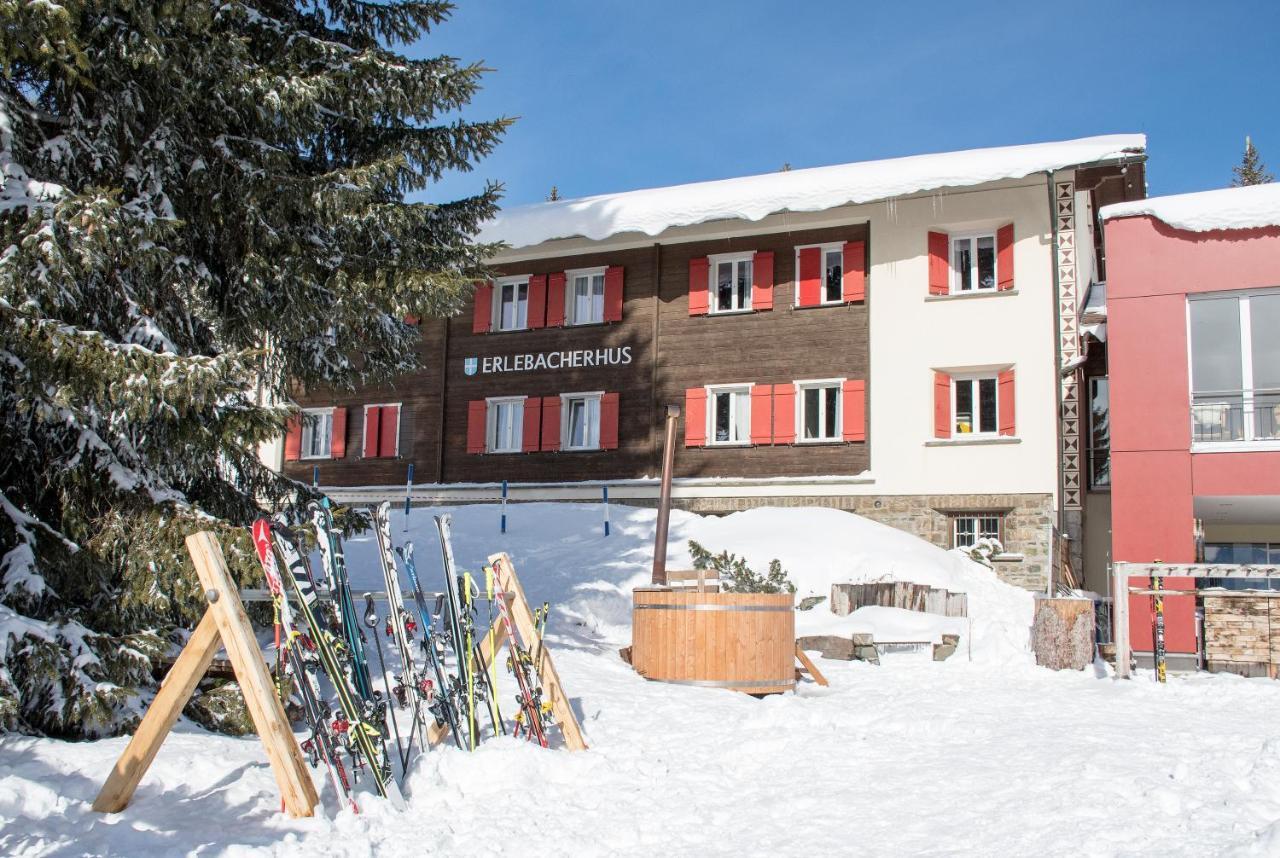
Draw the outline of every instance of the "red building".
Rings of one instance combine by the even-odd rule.
[[[1122,203],[1102,208],[1108,276],[1107,295],[1113,562],[1280,564],[1280,185],[1264,185]],[[1196,598],[1166,599],[1166,640],[1171,666],[1191,666],[1197,656]],[[1130,598],[1130,636],[1136,653],[1152,650],[1149,597]],[[1170,588],[1194,588],[1192,578],[1172,578],[1165,583]]]

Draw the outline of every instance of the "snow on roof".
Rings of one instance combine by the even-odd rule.
[[[858,204],[948,187],[964,187],[1145,153],[1145,134],[1124,134],[1091,137],[1065,141],[932,154],[797,170],[611,194],[523,206],[503,211],[481,229],[481,241],[504,241],[512,247],[526,247],[559,238],[584,237],[593,241],[629,231],[654,236],[670,228],[728,219],[756,221],[776,212],[815,212],[849,204]]]
[[[1198,232],[1229,229],[1245,229],[1280,226],[1280,183],[1267,184],[1184,194],[1162,196],[1109,205],[1102,208],[1100,213],[1103,220],[1148,215],[1176,228]]]

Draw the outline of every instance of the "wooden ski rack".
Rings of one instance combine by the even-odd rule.
[[[579,723],[565,694],[549,650],[542,642],[533,613],[515,571],[514,565],[507,554],[500,553],[489,556],[489,562],[506,597],[515,629],[526,645],[536,647],[535,670],[540,680],[544,696],[549,703],[568,750],[579,751],[587,748]],[[473,669],[492,668],[507,637],[506,629],[498,623],[487,635],[472,658]],[[449,732],[448,724],[432,724],[428,728],[428,740],[433,745],[442,740]]]
[[[224,646],[284,800],[285,809],[294,817],[310,817],[320,800],[273,683],[235,585],[230,576],[221,547],[212,533],[200,532],[187,536],[186,543],[209,604],[203,617],[164,680],[159,691],[94,802],[93,811],[113,814],[127,807],[143,777],[197,685],[220,648]]]

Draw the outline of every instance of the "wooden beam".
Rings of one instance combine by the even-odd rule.
[[[200,532],[187,537],[186,542],[219,632],[233,667],[256,731],[265,749],[287,810],[294,817],[311,816],[319,799],[299,746],[295,738],[226,564],[221,547],[212,533]]]
[[[825,677],[819,670],[800,645],[798,641],[796,644],[796,657],[819,686],[828,686],[829,684]]]
[[[1129,572],[1126,563],[1113,564],[1112,612],[1113,618],[1113,639],[1116,648],[1115,667],[1117,678],[1130,678],[1130,645],[1128,616],[1129,606],[1128,587]]]
[[[163,681],[158,692],[124,751],[117,761],[92,806],[93,811],[103,813],[116,813],[128,806],[141,779],[153,761],[159,749],[221,645],[217,624],[211,611],[207,611]]]
[[[542,645],[536,622],[509,556],[503,552],[488,557],[503,591],[511,596],[511,614],[517,633],[521,636],[535,658],[535,668],[540,679],[544,693],[551,704],[553,713],[569,750],[585,750],[587,746],[579,725],[559,678],[548,647]]]
[[[1147,577],[1159,576],[1164,578],[1175,577],[1210,578],[1257,578],[1280,577],[1280,565],[1199,564],[1176,564],[1117,562],[1112,565],[1117,574],[1123,572],[1124,576]]]

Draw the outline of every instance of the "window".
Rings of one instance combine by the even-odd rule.
[[[996,240],[993,233],[973,236],[951,237],[951,294],[961,294],[984,290],[995,290],[997,286],[996,255]]]
[[[731,257],[719,256],[710,257],[711,294],[710,313],[724,313],[750,310],[753,276],[752,254]]]
[[[798,404],[800,415],[801,441],[832,441],[841,439],[840,412],[841,380],[819,382],[798,382],[799,391]]]
[[[710,425],[708,437],[711,444],[748,444],[750,440],[750,385],[729,387],[709,388],[710,409],[708,415]]]
[[[1110,485],[1109,432],[1109,395],[1108,378],[1103,376],[1089,378],[1089,447],[1090,487],[1095,488],[1104,488]]]
[[[497,330],[502,331],[522,330],[528,328],[528,307],[529,283],[527,278],[499,281],[496,288],[497,293],[495,325]]]
[[[843,303],[843,247],[823,248],[824,280],[823,303]]]
[[[1274,334],[1280,327],[1280,290],[1247,294],[1191,298],[1188,309],[1191,365],[1193,439],[1198,442],[1280,440],[1280,338]]]
[[[953,547],[964,548],[972,547],[980,539],[1001,540],[1001,515],[997,513],[978,513],[972,514],[954,515],[953,520]]]
[[[603,323],[604,319],[605,293],[605,273],[604,269],[585,271],[572,271],[568,273],[567,284],[567,325],[579,325]]]
[[[981,376],[979,377],[953,377],[953,429],[956,434],[996,434],[998,430],[997,398],[997,376]]]
[[[301,446],[301,459],[321,458],[331,457],[333,426],[333,409],[307,409],[303,411]]]
[[[594,450],[600,448],[600,402],[602,394],[598,393],[589,394],[570,394],[562,395],[562,429],[563,433],[562,450]]]
[[[523,431],[524,397],[488,399],[487,450],[492,453],[513,453],[522,451]]]

